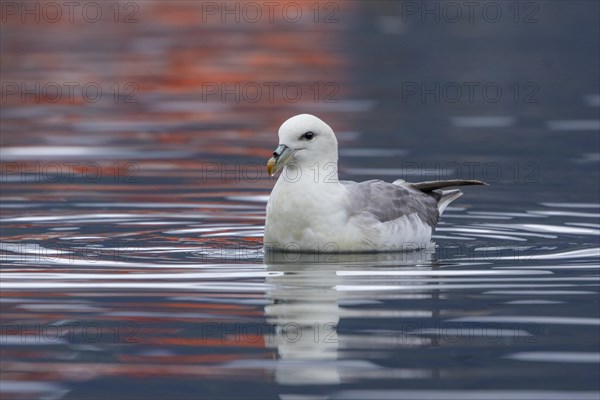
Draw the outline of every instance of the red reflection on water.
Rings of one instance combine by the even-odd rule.
[[[236,230],[221,229],[233,236],[207,237],[200,233],[168,234],[164,232],[189,227],[176,222],[190,219],[195,227],[213,223],[236,223],[256,229],[261,227],[265,203],[228,200],[226,196],[266,195],[274,183],[263,166],[277,142],[277,128],[288,116],[336,103],[351,96],[341,23],[324,23],[325,9],[315,19],[314,1],[277,1],[280,10],[290,5],[302,8],[305,17],[291,24],[280,12],[257,23],[223,23],[217,18],[206,18],[205,2],[128,1],[136,6],[135,23],[121,23],[131,10],[121,9],[116,24],[110,2],[99,2],[107,19],[91,25],[77,13],[72,24],[66,17],[57,23],[22,21],[20,14],[7,16],[1,25],[3,83],[2,109],[2,201],[17,206],[2,208],[3,225],[3,240],[13,244],[38,244],[45,248],[69,250],[72,254],[37,254],[37,261],[7,250],[2,269],[17,273],[37,272],[76,273],[86,283],[85,272],[131,274],[138,271],[125,263],[247,263],[228,254],[229,249],[260,249],[261,237],[235,237]],[[157,290],[3,290],[2,317],[5,330],[1,364],[3,380],[64,383],[108,377],[192,377],[265,379],[266,373],[259,369],[214,368],[235,360],[275,358],[275,350],[266,349],[263,336],[249,334],[241,337],[203,338],[190,333],[194,326],[215,321],[264,321],[263,307],[226,303],[232,299],[262,300],[262,294],[197,291],[198,301],[173,300],[183,294],[173,289]],[[104,329],[104,340],[82,343],[82,332],[59,336],[59,343],[36,343],[34,339],[47,340],[47,326],[73,323],[98,324]],[[169,248],[199,246],[219,254],[151,253],[145,247]],[[351,126],[351,112],[324,112],[318,114],[340,129]],[[337,1],[338,19],[346,25],[355,2]],[[114,256],[104,246],[141,248]],[[83,265],[76,262],[94,247],[98,257]],[[96,99],[82,87],[99,87],[102,94]],[[47,168],[53,163],[61,168],[60,180]],[[267,16],[266,2],[256,2]],[[109,267],[102,261],[125,261]],[[72,94],[64,83],[74,82]],[[35,218],[56,217],[54,221]]]

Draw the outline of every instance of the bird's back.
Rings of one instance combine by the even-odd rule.
[[[407,185],[385,182],[381,180],[371,180],[363,182],[340,181],[350,193],[352,214],[368,213],[374,216],[379,222],[383,223],[395,220],[410,215],[415,215],[424,223],[434,229],[439,219],[439,213],[436,199],[432,196],[412,187],[408,183]]]

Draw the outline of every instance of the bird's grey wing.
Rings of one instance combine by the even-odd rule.
[[[354,215],[366,212],[371,214],[381,222],[385,222],[397,219],[406,215],[415,214],[425,223],[434,229],[439,219],[439,214],[437,202],[434,198],[416,189],[385,182],[380,180],[372,180],[358,183],[350,181],[340,181],[348,189],[351,201],[350,206],[350,214]]]

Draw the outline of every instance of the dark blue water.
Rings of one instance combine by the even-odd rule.
[[[76,13],[73,24],[65,17],[53,23],[40,7],[40,21],[3,9],[2,49],[1,358],[0,392],[5,399],[195,398],[238,399],[598,399],[600,366],[600,206],[599,202],[600,118],[598,2],[482,2],[470,17],[463,3],[417,2],[295,2],[304,17],[292,23],[292,12],[256,21],[240,7],[238,23],[202,2],[122,2],[117,15],[104,4],[102,20],[92,23]],[[486,180],[491,186],[471,188],[444,213],[432,249],[402,254],[327,255],[265,254],[261,248],[266,202],[275,180],[266,175],[265,162],[277,143],[276,129],[291,114],[314,112],[335,128],[340,144],[340,174],[343,179],[426,180],[460,178]],[[65,91],[77,82],[72,99]],[[123,23],[128,15],[138,22]]]

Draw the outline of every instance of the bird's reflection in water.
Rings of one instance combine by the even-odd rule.
[[[363,270],[378,267],[412,267],[422,265],[429,269],[433,250],[425,250],[407,253],[332,254],[265,252],[265,261],[270,275],[267,279],[269,288],[266,294],[268,305],[264,308],[267,320],[273,327],[273,334],[264,340],[267,346],[276,349],[279,359],[274,373],[277,383],[284,385],[336,385],[344,382],[344,371],[370,370],[382,368],[376,364],[369,361],[348,359],[348,356],[340,357],[339,350],[352,348],[352,343],[345,343],[344,336],[337,333],[341,314],[340,301],[360,302],[362,300],[349,298],[348,293],[337,290],[347,278],[337,272],[350,269]],[[310,396],[310,399],[327,398]],[[282,395],[282,399],[288,396]]]

